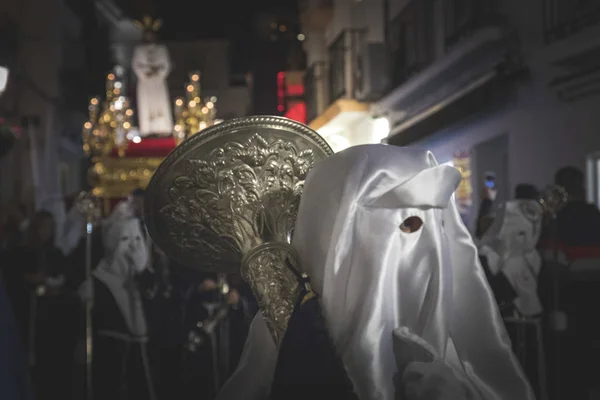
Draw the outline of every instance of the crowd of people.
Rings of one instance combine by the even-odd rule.
[[[553,391],[556,398],[590,398],[590,393],[598,393],[597,377],[600,371],[592,361],[600,355],[600,320],[597,316],[600,298],[600,212],[597,206],[586,201],[584,173],[575,167],[564,167],[556,172],[553,187],[562,188],[565,203],[554,213],[540,206],[540,200],[553,193],[543,193],[531,184],[517,184],[513,200],[499,205],[494,204],[494,191],[486,188],[482,194],[475,235],[479,245],[479,257],[504,318],[514,324],[507,326],[515,347],[527,346],[520,360],[529,374],[529,379],[539,388],[545,382],[546,394]],[[532,327],[536,321],[542,334],[521,333],[518,324],[520,318],[522,325]],[[542,359],[545,363],[543,374],[536,362],[540,352],[544,355]]]
[[[2,310],[2,325],[14,322],[11,329],[2,329],[2,334],[12,335],[14,346],[0,357],[4,361],[6,355],[15,353],[4,370],[15,370],[14,358],[23,361],[19,380],[10,380],[15,393],[6,397],[8,386],[0,385],[3,399],[84,399],[86,387],[86,301],[92,300],[93,353],[92,384],[95,399],[142,399],[146,400],[196,398],[200,394],[212,398],[234,368],[241,353],[249,321],[256,309],[240,279],[199,273],[178,266],[152,245],[142,219],[143,191],[138,189],[114,208],[110,215],[94,224],[89,239],[86,233],[86,220],[71,199],[64,199],[68,209],[61,229],[57,229],[57,219],[49,211],[40,210],[28,216],[24,206],[7,207],[3,216],[0,268],[4,304],[13,306]],[[199,345],[191,347],[191,337],[204,320],[210,317],[216,307],[226,307],[227,315],[218,323],[218,329]],[[86,282],[86,249],[88,239],[91,243],[92,278]]]
[[[86,301],[93,301],[93,389],[96,400],[122,399],[139,400],[214,398],[238,365],[252,318],[258,310],[251,293],[239,277],[204,274],[183,268],[153,245],[146,230],[142,212],[144,191],[136,190],[86,235],[86,221],[72,199],[65,199],[67,218],[59,222],[51,212],[40,210],[30,215],[24,206],[13,205],[2,208],[0,273],[0,397],[8,399],[84,398],[86,341],[85,328]],[[584,260],[600,260],[600,210],[585,200],[584,174],[573,166],[557,171],[554,183],[566,190],[567,202],[554,216],[540,205],[541,193],[531,185],[518,185],[513,200],[495,205],[493,189],[484,190],[473,240],[477,244],[478,256],[515,347],[525,344],[528,350],[518,356],[539,397],[556,381],[563,383],[554,398],[586,398],[600,372],[591,360],[600,355],[600,330],[597,308],[600,303],[598,267],[575,268]],[[544,335],[525,335],[526,339],[509,323],[539,321]],[[202,322],[226,309],[214,332],[202,331]],[[244,374],[238,370],[219,398],[236,399],[235,378]],[[86,281],[87,242],[91,241],[92,278]],[[530,361],[542,352],[546,355],[543,375],[539,363],[532,368]],[[261,363],[275,361],[277,357],[269,357],[269,349],[261,348]],[[341,379],[315,366],[314,370],[331,380]],[[294,350],[283,344],[279,354],[283,357]],[[407,232],[421,228],[405,223]],[[320,230],[330,229],[319,221]],[[347,337],[346,344],[359,339]]]

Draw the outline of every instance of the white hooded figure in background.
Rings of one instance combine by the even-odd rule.
[[[487,259],[488,266],[492,275],[503,274],[511,285],[517,296],[513,302],[516,309],[521,315],[529,317],[539,315],[542,311],[542,306],[537,291],[537,282],[542,263],[541,258],[536,248],[542,230],[543,210],[540,204],[533,200],[514,200],[500,206],[493,224],[483,237],[480,244],[480,254]]]
[[[144,200],[137,197],[142,196],[134,192],[127,197],[127,199],[123,200],[116,204],[111,213],[110,219],[118,219],[137,218],[142,232],[142,236],[147,253],[147,268],[151,271],[153,271],[153,261],[152,257],[153,251],[153,244],[145,225],[142,225],[142,218],[141,220],[142,211],[139,203]]]
[[[132,283],[134,277],[145,269],[147,264],[147,254],[140,226],[137,220],[133,218],[122,219],[115,216],[104,222],[103,231],[103,240],[105,244],[105,256],[94,271],[93,276],[104,284],[113,296],[123,316],[132,335],[137,336],[146,336],[147,331],[140,294]]]
[[[124,395],[123,390],[127,391],[127,399],[147,399],[151,400],[155,398],[146,346],[148,339],[148,332],[141,294],[134,278],[146,268],[148,257],[138,219],[124,217],[117,213],[103,222],[102,231],[105,248],[105,255],[93,273],[93,286],[92,295],[94,300],[93,315],[94,345],[94,386],[95,398],[100,400],[120,398]]]
[[[462,177],[453,167],[438,165],[431,152],[385,145],[365,145],[353,147],[332,156],[316,165],[306,180],[292,244],[298,250],[302,268],[310,276],[314,291],[318,294],[329,334],[360,400],[456,400],[469,399],[502,400],[534,400],[533,391],[512,352],[510,342],[469,232],[462,222],[452,195]],[[218,399],[268,399],[278,349],[266,340],[267,331],[263,318],[258,314],[253,322],[239,368],[224,387]]]

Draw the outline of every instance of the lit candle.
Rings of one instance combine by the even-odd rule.
[[[183,110],[183,99],[179,97],[175,101],[175,112],[176,114],[180,114]]]

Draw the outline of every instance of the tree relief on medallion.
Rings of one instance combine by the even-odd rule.
[[[182,251],[192,255],[202,263],[204,268],[219,270],[222,266],[220,261],[223,255],[232,253],[240,260],[252,249],[261,244],[269,242],[289,242],[299,204],[305,178],[315,162],[315,153],[311,150],[299,151],[294,143],[281,139],[268,140],[258,134],[253,134],[246,142],[229,142],[211,151],[204,160],[186,160],[184,173],[173,180],[168,192],[171,202],[159,210],[166,222],[171,241]]]

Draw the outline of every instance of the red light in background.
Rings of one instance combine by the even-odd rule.
[[[293,84],[291,85],[287,85],[286,90],[286,95],[291,97],[295,97],[304,95],[304,85],[302,84]]]
[[[289,106],[287,111],[284,116],[288,118],[304,124],[306,124],[306,105],[303,101],[299,101],[294,103]]]
[[[301,99],[305,92],[303,82],[299,81],[297,76],[292,73],[288,75],[283,71],[277,73],[277,91],[278,103],[277,110],[282,113],[289,118],[304,123],[306,122],[306,108],[305,103],[301,101]]]
[[[277,108],[279,112],[283,112],[285,108],[285,72],[282,71],[277,73],[277,88],[278,100],[278,104]]]

